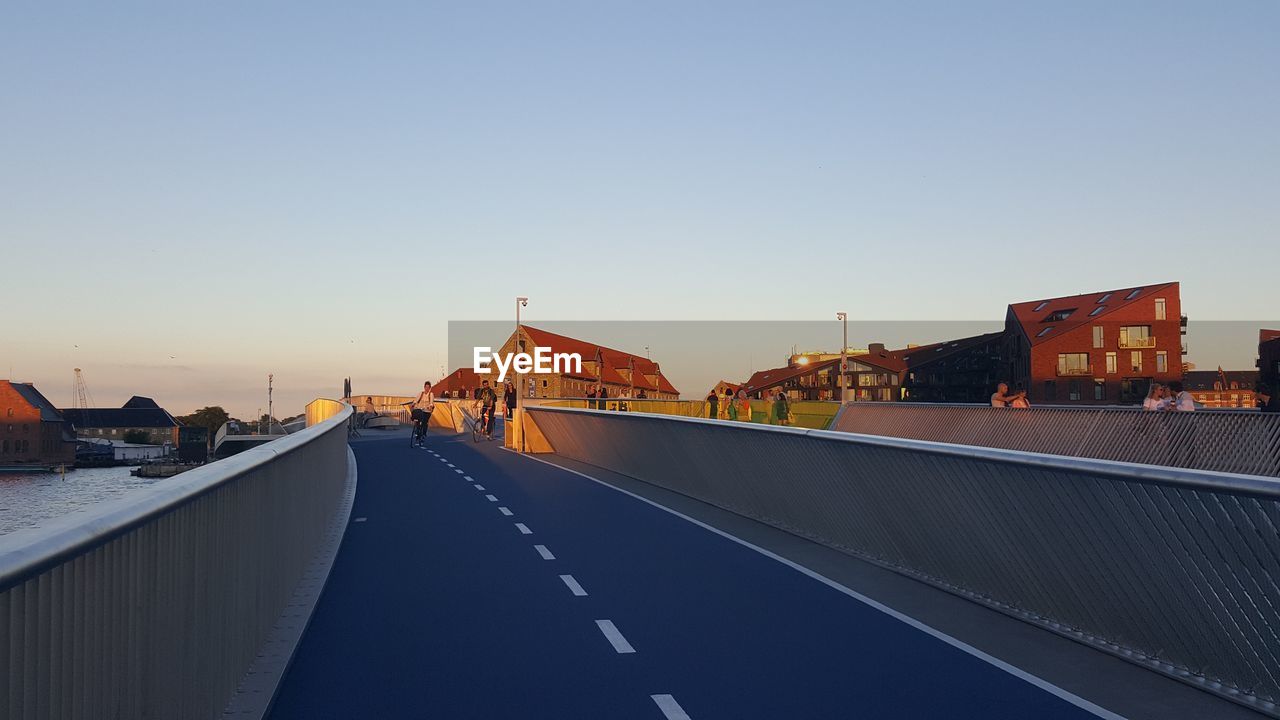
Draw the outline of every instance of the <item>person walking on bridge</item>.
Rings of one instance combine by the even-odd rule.
[[[773,407],[775,417],[778,425],[787,426],[791,424],[791,414],[789,398],[785,390],[780,388],[774,400]]]
[[[719,419],[719,397],[713,389],[706,398],[708,409],[708,419]]]

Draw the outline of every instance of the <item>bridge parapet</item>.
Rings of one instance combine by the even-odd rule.
[[[938,587],[1275,716],[1280,695],[1280,531],[1280,482],[1266,477],[1191,470],[846,433],[663,416],[541,406],[528,408],[529,417],[557,454],[648,482],[769,524]]]
[[[220,716],[322,549],[333,545],[332,530],[350,497],[346,424],[351,409],[343,406],[306,430],[193,470],[90,511],[0,538],[0,717],[209,718]]]

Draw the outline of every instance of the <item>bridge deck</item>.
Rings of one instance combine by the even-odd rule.
[[[431,437],[428,450],[409,449],[405,434],[354,442],[360,478],[351,524],[329,582],[273,709],[273,718],[420,717],[463,718],[681,718],[782,718],[1082,718],[1113,715],[1020,671],[995,664],[755,550],[619,491],[563,469],[465,438]]]

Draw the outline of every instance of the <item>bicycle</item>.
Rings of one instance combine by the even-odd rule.
[[[424,447],[427,433],[427,427],[430,417],[429,413],[424,415],[413,417],[413,428],[410,435],[410,448]],[[412,405],[412,403],[403,403],[404,406]]]
[[[472,423],[472,432],[473,442],[478,443],[482,435],[489,440],[493,439],[491,432],[488,427],[491,421],[492,409],[478,405],[476,413],[476,418]]]

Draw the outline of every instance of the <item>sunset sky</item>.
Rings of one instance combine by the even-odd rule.
[[[6,7],[0,32],[0,377],[33,382],[60,406],[71,403],[73,368],[81,366],[98,405],[118,405],[134,394],[151,395],[176,414],[216,403],[245,418],[266,405],[266,375],[275,372],[277,415],[295,414],[313,397],[339,395],[343,376],[354,376],[357,392],[406,393],[445,364],[449,320],[513,320],[513,296],[529,295],[529,320],[829,320],[841,309],[860,320],[1001,320],[1007,303],[1178,279],[1191,322],[1237,320],[1280,325],[1276,252],[1280,239],[1280,3],[1148,3],[553,2],[549,3],[30,3]],[[1191,344],[1198,365],[1252,367],[1249,345]],[[798,338],[758,337],[749,364],[782,359]],[[705,347],[665,348],[664,370],[703,362]]]

